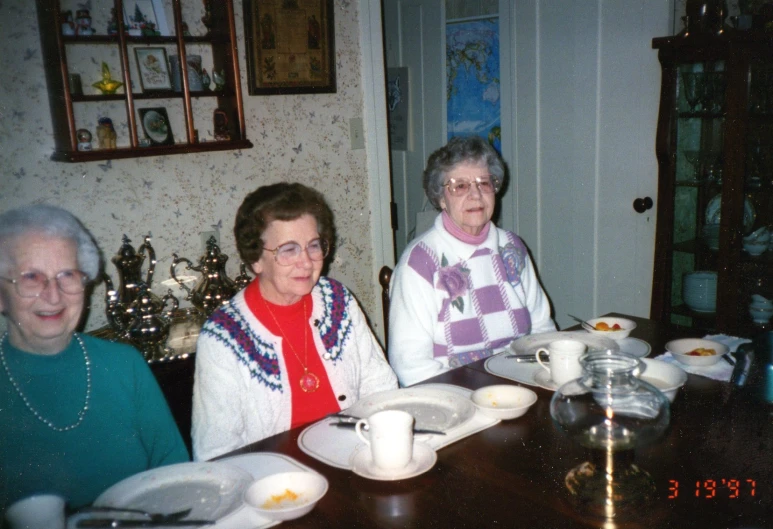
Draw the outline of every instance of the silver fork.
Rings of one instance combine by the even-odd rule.
[[[191,508],[186,509],[167,514],[157,513],[151,513],[137,509],[102,506],[89,506],[77,510],[76,513],[103,512],[129,513],[142,515],[148,518],[153,523],[170,521],[171,522],[183,519],[191,512]]]

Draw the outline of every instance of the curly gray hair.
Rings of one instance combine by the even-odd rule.
[[[101,256],[98,248],[92,236],[75,216],[63,209],[55,206],[41,204],[25,206],[0,214],[0,271],[6,274],[11,265],[11,257],[7,249],[11,239],[33,232],[41,233],[48,236],[71,240],[76,245],[78,266],[91,280],[95,280],[99,275],[101,264]]]
[[[423,176],[423,187],[430,202],[437,210],[441,210],[440,201],[443,197],[445,175],[458,165],[464,163],[485,163],[489,173],[502,184],[504,183],[505,170],[503,162],[494,148],[484,139],[478,136],[454,137],[444,146],[436,150],[429,156]]]

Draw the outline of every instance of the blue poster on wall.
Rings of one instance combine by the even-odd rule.
[[[451,22],[446,25],[447,83],[447,111],[448,137],[478,135],[486,139],[501,153],[501,146],[499,40],[499,22],[497,17],[485,19],[459,22]]]

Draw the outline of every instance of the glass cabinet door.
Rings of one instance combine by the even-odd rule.
[[[673,323],[698,327],[711,327],[715,318],[718,280],[717,267],[717,255],[720,249],[720,225],[724,162],[725,95],[727,82],[724,61],[679,64],[677,68],[677,103],[675,126],[676,167],[674,195],[673,249],[671,282],[671,319]]]

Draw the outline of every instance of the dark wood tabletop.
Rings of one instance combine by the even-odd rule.
[[[323,474],[330,482],[330,490],[309,515],[283,524],[289,528],[476,528],[480,527],[569,528],[601,527],[614,528],[773,528],[773,416],[770,409],[754,402],[727,384],[691,374],[673,403],[670,427],[659,441],[635,451],[636,464],[650,474],[657,487],[657,497],[648,506],[634,507],[630,519],[606,521],[583,514],[573,501],[563,482],[568,471],[589,458],[587,451],[561,434],[553,425],[549,411],[552,392],[534,386],[539,399],[524,417],[501,423],[441,449],[435,466],[425,474],[406,480],[390,482],[368,480],[346,470],[331,467],[303,453],[296,444],[303,427],[273,436],[229,454],[268,451],[284,453]],[[492,384],[515,383],[485,372],[482,360],[426,381],[453,384],[473,389]],[[648,320],[633,318],[639,325],[632,335],[651,343],[653,357],[664,351],[663,344],[681,333]]]

